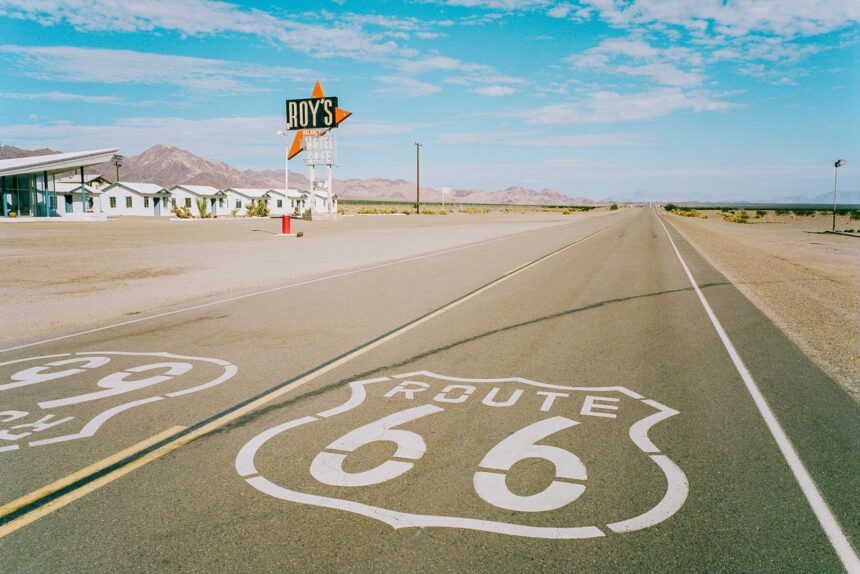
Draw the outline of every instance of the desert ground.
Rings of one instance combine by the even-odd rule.
[[[204,220],[176,220],[128,217],[99,222],[11,223],[0,226],[0,263],[3,280],[0,286],[0,309],[3,325],[0,341],[7,343],[90,328],[109,322],[163,312],[179,306],[193,305],[218,297],[274,287],[336,271],[372,265],[593,217],[608,210],[600,209],[588,213],[534,212],[511,214],[500,212],[438,216],[375,215],[345,216],[338,222],[292,220],[292,232],[303,232],[303,237],[280,237],[280,218],[251,218]],[[315,303],[296,300],[295,306]]]
[[[763,217],[744,224],[727,222],[715,211],[707,211],[708,219],[668,215],[672,223],[711,263],[725,275],[811,358],[850,393],[856,400],[860,401],[860,237],[822,233],[831,229],[831,215],[820,213],[814,216],[776,215],[771,211]],[[851,221],[844,215],[837,218],[837,229],[860,229],[860,221]]]

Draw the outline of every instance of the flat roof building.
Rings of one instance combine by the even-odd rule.
[[[85,167],[108,162],[118,152],[118,148],[105,149],[0,160],[0,217],[59,217],[55,176],[70,171],[80,171],[79,190],[84,192],[71,198],[81,203],[79,212],[85,215],[89,210],[86,190],[89,188],[85,173]],[[69,182],[69,178],[63,177],[64,182]]]

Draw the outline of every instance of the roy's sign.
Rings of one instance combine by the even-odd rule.
[[[290,100],[286,100],[286,113],[288,130],[336,128],[338,123],[336,111],[338,107],[338,97],[321,97]]]

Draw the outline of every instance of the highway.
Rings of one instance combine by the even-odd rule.
[[[365,268],[350,268],[290,285],[153,313],[158,316],[80,333],[59,333],[49,341],[22,341],[0,353],[0,572],[838,572],[860,572],[860,408],[653,209],[633,208]]]

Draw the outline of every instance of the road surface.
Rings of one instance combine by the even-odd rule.
[[[860,572],[860,408],[653,210],[632,209],[372,267],[351,269],[262,292],[83,333],[60,333],[50,342],[26,341],[0,353],[0,563],[4,572],[301,572],[460,571]]]

